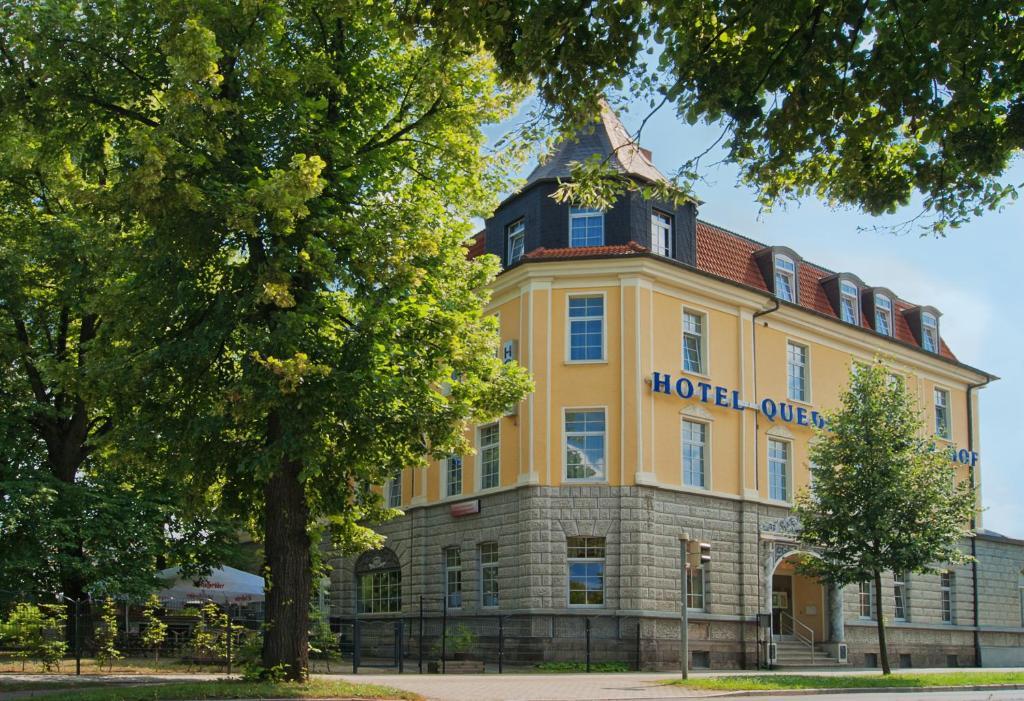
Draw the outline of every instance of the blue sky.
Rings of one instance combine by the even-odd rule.
[[[1024,521],[1019,512],[1024,503],[1024,457],[1015,446],[1018,414],[1024,400],[1024,327],[1018,306],[1024,297],[1016,285],[1024,280],[1024,204],[1015,202],[1000,212],[990,212],[942,238],[920,237],[917,231],[904,235],[860,230],[871,226],[901,223],[921,211],[912,205],[890,217],[874,218],[851,209],[834,210],[811,198],[761,214],[752,190],[737,184],[737,169],[729,164],[702,170],[707,182],[698,183],[695,194],[703,201],[700,218],[765,243],[788,245],[808,260],[831,269],[856,273],[868,284],[886,286],[905,300],[934,306],[942,312],[941,334],[961,361],[1002,378],[980,391],[980,439],[983,527],[1024,539]],[[671,110],[664,108],[645,125],[640,144],[653,151],[655,163],[665,173],[673,172],[683,161],[703,151],[717,139],[721,130],[708,126],[688,126],[678,121]],[[636,104],[620,115],[627,128],[633,133],[647,112],[645,104]],[[1018,158],[1007,176],[1010,182],[1024,183],[1024,159]],[[712,151],[703,161],[710,164],[721,159],[722,151]]]

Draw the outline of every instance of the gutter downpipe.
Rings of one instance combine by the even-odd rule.
[[[777,311],[781,306],[778,297],[772,297],[773,306],[767,309],[762,309],[754,313],[752,317],[752,379],[754,402],[757,402],[757,321],[758,317]],[[755,451],[755,490],[759,491],[760,459],[759,436],[759,410],[755,410],[755,431],[754,435]],[[759,561],[756,568],[758,585],[757,606],[758,614],[760,614],[762,584],[761,579],[761,566]],[[745,633],[746,627],[741,625],[741,644],[745,650],[746,644]],[[758,666],[760,666],[760,655],[761,651],[760,640],[757,640]],[[740,501],[741,508],[745,513],[746,505],[746,498]],[[755,552],[759,551],[759,543],[756,543]],[[759,531],[757,536],[759,540]]]
[[[980,611],[978,585],[978,572],[976,536],[974,532],[976,527],[976,515],[972,514],[970,525],[972,533],[971,539],[973,607],[973,619],[974,627],[973,638],[976,666],[982,668],[982,658],[980,642],[980,624],[979,615]],[[974,424],[972,390],[983,388],[993,380],[991,376],[982,383],[968,384],[966,393],[967,425],[968,434],[967,436],[968,450],[973,452],[975,448],[974,443]],[[973,463],[969,468],[969,479],[972,490],[977,489],[975,469]]]

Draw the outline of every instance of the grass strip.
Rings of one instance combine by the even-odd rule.
[[[341,681],[315,679],[304,683],[251,682],[227,680],[199,682],[176,682],[126,687],[122,684],[95,684],[86,689],[69,690],[32,696],[32,701],[141,701],[231,699],[311,699],[324,698],[361,699],[397,699],[417,701],[421,698],[418,694],[387,687],[367,684],[357,684]]]
[[[951,672],[926,674],[898,673],[887,676],[877,674],[824,676],[779,674],[722,676],[718,677],[692,677],[686,680],[671,680],[663,683],[689,688],[707,690],[776,690],[866,688],[922,688],[948,686],[964,686],[1014,684],[1024,684],[1024,672]]]

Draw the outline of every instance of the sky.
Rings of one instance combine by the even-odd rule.
[[[694,194],[702,201],[699,218],[764,243],[789,246],[807,260],[833,270],[856,273],[867,284],[887,287],[904,300],[936,307],[941,312],[940,333],[960,361],[1002,378],[980,390],[980,440],[977,448],[981,456],[982,527],[1024,540],[1024,453],[1017,447],[1018,409],[1024,414],[1024,325],[1017,313],[1024,297],[1016,286],[1024,280],[1024,202],[1013,203],[1000,212],[989,212],[941,238],[921,237],[918,231],[899,235],[886,231],[868,231],[873,226],[899,224],[920,212],[913,204],[891,216],[876,218],[854,209],[831,209],[813,197],[762,213],[752,190],[738,183],[736,167],[729,164],[701,169],[705,181],[697,184]],[[689,126],[677,120],[672,110],[664,107],[646,123],[639,143],[652,151],[655,164],[666,174],[711,145],[721,133],[717,127],[703,125]],[[619,115],[632,134],[647,113],[646,105],[638,102]],[[1007,176],[1009,182],[1024,183],[1024,159],[1018,157]],[[723,151],[713,149],[702,162],[720,161]]]

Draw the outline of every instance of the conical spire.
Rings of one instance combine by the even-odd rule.
[[[574,138],[563,141],[558,145],[553,156],[536,168],[527,178],[526,187],[538,181],[570,178],[570,163],[584,161],[595,154],[609,158],[610,164],[621,173],[650,182],[666,181],[664,175],[654,166],[649,152],[634,142],[618,117],[603,98],[599,119],[579,131]]]

